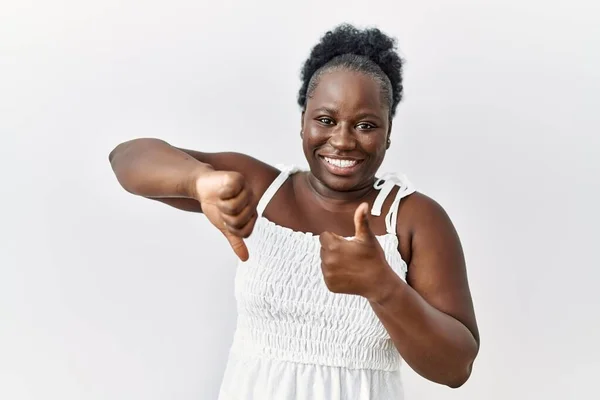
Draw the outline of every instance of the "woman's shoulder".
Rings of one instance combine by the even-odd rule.
[[[418,190],[413,190],[410,194],[403,198],[398,211],[398,228],[402,222],[405,227],[409,227],[413,230],[425,225],[444,223],[449,221],[449,216],[441,204],[430,196]]]
[[[398,235],[410,238],[411,248],[415,248],[415,243],[433,243],[439,240],[447,241],[445,239],[455,240],[457,236],[456,230],[450,217],[442,205],[437,201],[431,197],[419,191],[414,191],[413,193],[405,197],[401,203],[398,211],[397,230]]]

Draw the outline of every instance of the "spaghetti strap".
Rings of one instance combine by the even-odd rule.
[[[299,170],[299,168],[293,165],[283,165],[279,164],[275,166],[282,171],[277,177],[271,184],[267,189],[261,198],[257,206],[257,211],[258,217],[261,217],[264,211],[272,198],[287,179],[289,176]]]
[[[385,218],[386,226],[386,230],[388,234],[395,234],[396,232],[397,217],[400,201],[405,197],[415,192],[416,190],[411,182],[407,179],[405,175],[398,176],[392,173],[386,173],[374,183],[374,189],[379,189],[380,191],[373,204],[371,214],[375,216],[380,216],[383,203],[396,185],[400,187]]]

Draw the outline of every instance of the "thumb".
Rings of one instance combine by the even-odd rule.
[[[247,261],[249,257],[249,252],[247,247],[243,239],[237,236],[226,230],[222,230],[223,233],[235,253],[241,261]]]
[[[362,203],[356,210],[354,215],[355,235],[356,239],[365,241],[373,238],[374,235],[370,228],[368,217],[368,210],[369,208],[368,203]]]

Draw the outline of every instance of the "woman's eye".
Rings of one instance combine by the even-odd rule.
[[[333,120],[329,118],[325,117],[322,117],[318,119],[319,121],[320,122],[326,125],[331,125],[333,122]]]
[[[361,130],[365,130],[374,129],[375,127],[375,126],[369,123],[361,123],[357,125],[357,128]]]

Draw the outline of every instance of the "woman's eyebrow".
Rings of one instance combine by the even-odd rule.
[[[337,110],[335,109],[336,108],[323,106],[323,107],[316,108],[313,112],[316,112],[330,114],[337,114]]]

